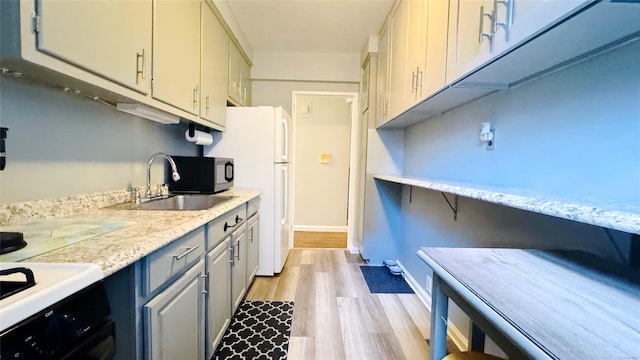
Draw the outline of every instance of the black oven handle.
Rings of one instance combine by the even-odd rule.
[[[233,162],[229,161],[230,162],[225,163],[225,181],[229,182],[233,181],[234,177],[234,166]]]

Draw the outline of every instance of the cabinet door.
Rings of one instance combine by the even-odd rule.
[[[414,105],[417,101],[422,99],[422,94],[425,68],[424,70],[426,52],[427,38],[427,19],[424,15],[423,10],[423,6],[428,8],[427,0],[408,0],[407,33],[407,54],[406,52],[407,62],[405,76],[405,101],[402,111]]]
[[[495,40],[494,55],[500,54],[510,48],[540,32],[560,19],[588,3],[593,0],[508,0],[504,2],[500,1],[496,3],[496,11]]]
[[[405,108],[405,86],[407,86],[406,78],[407,42],[408,1],[401,1],[391,16],[391,46],[390,53],[389,90],[389,118],[392,118],[401,113]],[[408,86],[412,86],[410,80]]]
[[[152,94],[154,98],[167,103],[195,115],[199,115],[200,53],[200,2],[189,0],[180,1],[164,0],[154,0],[153,46],[153,71]]]
[[[207,358],[211,358],[230,321],[231,315],[231,278],[230,247],[230,237],[223,241],[206,256],[206,261],[208,269],[208,304],[207,308],[208,314],[207,318],[208,324],[207,350],[208,350]]]
[[[201,70],[200,117],[224,127],[226,124],[226,108],[228,73],[227,59],[228,45],[228,37],[224,29],[210,7],[207,2],[202,2],[202,39]]]
[[[377,90],[376,113],[376,128],[387,122],[388,118],[389,94],[388,84],[389,70],[389,55],[390,46],[389,31],[387,26],[384,26],[379,37],[379,47],[377,67],[377,85],[376,92]]]
[[[199,360],[204,358],[204,282],[203,278],[204,272],[204,262],[201,261],[174,282],[171,286],[148,302],[143,309],[146,320],[145,324],[148,344],[146,348],[148,352],[146,358],[156,360],[192,359]]]
[[[40,30],[35,36],[38,50],[144,94],[150,91],[151,28],[152,6],[151,0],[137,1],[53,1],[37,0],[37,7],[40,18]]]
[[[247,236],[247,280],[246,285],[249,286],[253,280],[257,272],[259,265],[259,242],[260,238],[259,225],[260,224],[259,215],[255,215],[248,223]]]
[[[246,232],[243,225],[243,228],[232,234],[232,253],[233,257],[232,268],[232,282],[231,286],[232,292],[232,313],[234,313],[244,297],[246,291],[247,251]]]
[[[451,83],[492,58],[492,50],[491,46],[492,38],[492,25],[491,16],[494,2],[490,0],[451,0],[449,11],[447,71],[446,78],[447,83]]]
[[[241,80],[240,76],[241,72],[240,65],[241,59],[241,55],[234,43],[230,42],[229,44],[228,63],[229,74],[228,83],[228,96],[237,103],[241,103],[241,96],[240,98],[241,90]]]
[[[449,0],[431,0],[424,2],[423,13],[423,18],[426,19],[427,27],[426,50],[424,72],[421,76],[421,98],[428,97],[445,86],[445,82],[447,47],[447,31],[449,4]]]
[[[242,105],[246,106],[250,106],[251,100],[251,87],[250,70],[250,66],[242,56],[240,59],[240,85],[241,91],[240,96]]]

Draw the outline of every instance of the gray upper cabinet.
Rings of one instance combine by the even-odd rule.
[[[229,40],[226,32],[207,2],[202,2],[202,41],[201,68],[200,117],[206,120],[222,126],[226,126],[226,110],[228,73],[227,60],[227,52]]]
[[[134,1],[50,1],[38,0],[37,4],[38,14],[36,32],[36,43],[38,50],[136,91],[147,95],[150,89],[152,0]]]
[[[567,14],[573,12],[591,2],[593,0],[539,0],[535,1],[527,0],[511,0],[504,2],[497,2],[494,11],[495,20],[494,24],[494,56],[498,55],[545,29],[550,25]]]
[[[200,18],[201,6],[200,1],[187,0],[183,1],[155,0],[154,5],[153,32],[153,68],[152,97],[192,114],[199,115],[200,81]]]
[[[211,358],[230,321],[231,315],[231,287],[230,238],[227,238],[218,245],[206,256],[208,289],[207,343],[207,358]]]
[[[177,359],[190,360],[200,360],[204,358],[205,347],[204,340],[205,331],[204,312],[205,299],[204,282],[204,262],[200,261],[177,280],[168,288],[156,296],[144,306],[144,310],[147,344],[146,358],[157,360],[173,360]]]
[[[492,39],[493,39],[491,18],[493,4],[493,0],[451,0],[449,11],[448,49],[446,75],[446,80],[448,84],[486,62],[492,57]]]
[[[376,106],[375,125],[378,127],[385,123],[389,118],[389,86],[388,86],[390,54],[390,41],[389,34],[388,21],[380,31],[379,38],[379,47],[377,60],[376,77],[377,80],[375,90],[376,88]]]

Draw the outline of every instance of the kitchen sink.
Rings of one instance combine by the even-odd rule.
[[[169,197],[160,199],[146,201],[139,204],[131,203],[120,203],[107,208],[122,210],[203,210],[208,209],[225,202],[231,200],[234,196],[224,195],[202,194],[191,194],[187,195],[170,195]]]

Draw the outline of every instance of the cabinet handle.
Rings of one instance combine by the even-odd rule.
[[[237,250],[238,248],[236,255],[237,260],[240,261],[240,240],[238,240],[237,243]]]
[[[244,219],[239,217],[239,215],[236,215],[235,222],[235,224],[233,225],[228,225],[228,224],[226,221],[223,228],[225,233],[229,228],[234,228],[241,223]]]
[[[138,84],[140,78],[144,80],[145,78],[146,80],[146,67],[145,56],[145,52],[144,47],[141,52],[142,53],[136,53],[136,84]]]
[[[208,294],[208,288],[209,290],[208,281],[208,272],[205,274],[201,275],[201,276],[203,280],[203,288],[202,293],[204,294]]]
[[[205,110],[207,115],[209,114],[210,108],[210,95],[207,95],[205,99]]]
[[[247,87],[243,88],[242,92],[242,96],[243,100],[245,100],[246,102],[247,98],[247,88],[245,88]]]
[[[417,88],[416,83],[417,79],[417,75],[414,70],[413,72],[412,70],[412,79],[411,92],[413,93],[415,92]]]
[[[484,13],[484,6],[483,4],[480,8],[480,12],[479,31],[479,43],[482,43],[484,37],[488,38],[490,42],[491,41],[493,36],[493,33],[488,34],[484,33],[484,17],[487,16],[493,23],[494,21],[494,15],[492,14],[488,14]],[[493,29],[493,24],[492,27]]]
[[[198,87],[196,84],[196,86],[193,90],[193,110],[195,110],[197,109],[198,101]]]
[[[512,26],[513,22],[513,15],[514,11],[513,0],[494,0],[494,6],[495,18],[493,24],[493,33],[497,32],[498,27],[502,27],[506,32]],[[497,10],[500,3],[505,6],[507,11],[506,22],[498,22],[497,16],[498,12]]]
[[[199,245],[195,245],[194,247],[188,248],[187,246],[186,251],[179,255],[173,255],[174,259],[176,260],[180,260],[184,257],[198,248],[199,248]]]
[[[231,244],[231,248],[230,246],[229,251],[230,256],[229,263],[233,264],[231,265],[233,266],[235,262],[234,260],[235,258],[234,254],[235,252],[235,245]]]
[[[424,82],[423,83],[424,77],[424,71],[420,70],[418,66],[417,70],[418,74],[417,87],[419,87],[420,91],[419,96],[422,97],[422,93]]]
[[[252,244],[254,239],[253,236],[253,232],[254,228],[252,226],[249,230],[249,235],[250,233],[249,239],[251,242]]]

